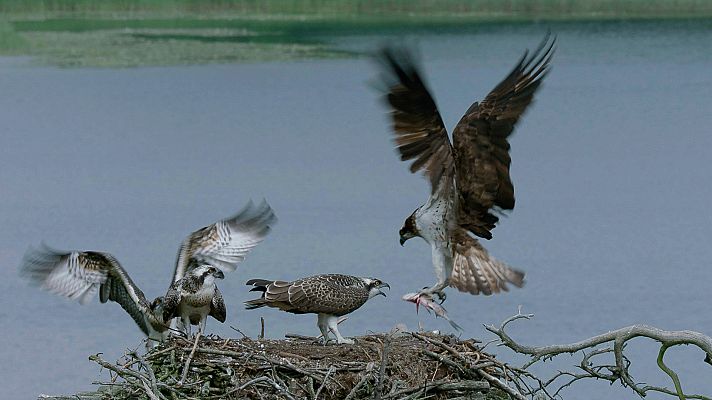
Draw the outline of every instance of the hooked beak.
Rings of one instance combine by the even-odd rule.
[[[224,279],[224,274],[221,270],[217,270],[214,274],[213,272],[213,276],[218,279]]]
[[[408,239],[402,236],[400,236],[400,245],[403,246],[404,244]]]
[[[384,282],[377,288],[379,289],[378,294],[380,295],[384,295],[382,296],[387,297],[385,293],[381,290],[382,288],[386,287],[390,290],[390,285]]]

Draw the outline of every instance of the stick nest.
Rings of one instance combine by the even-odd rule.
[[[111,371],[111,382],[102,382],[98,398],[205,399],[423,399],[508,399],[508,381],[516,382],[513,371],[479,348],[477,341],[426,333],[400,333],[396,334],[377,334],[359,337],[355,345],[322,345],[313,338],[293,337],[282,340],[225,339],[214,336],[202,337],[196,342],[180,338],[173,338],[142,356],[135,352],[130,352],[113,365],[97,355],[89,358]]]

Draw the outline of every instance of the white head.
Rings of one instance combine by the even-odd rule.
[[[200,280],[202,280],[203,285],[212,285],[215,283],[215,279],[224,279],[224,273],[219,269],[208,264],[202,264],[197,267],[193,268],[190,272],[191,275]]]
[[[364,282],[366,286],[369,290],[369,299],[370,299],[378,295],[382,295],[386,298],[386,295],[381,289],[385,287],[390,288],[388,284],[378,279],[374,278],[361,278]]]

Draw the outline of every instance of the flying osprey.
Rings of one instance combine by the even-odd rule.
[[[297,314],[313,313],[318,315],[318,326],[324,338],[324,344],[328,341],[330,330],[335,336],[338,344],[354,344],[353,340],[342,337],[338,330],[337,321],[339,317],[350,313],[361,307],[368,300],[378,295],[387,296],[381,289],[385,287],[391,288],[388,284],[374,278],[366,278],[337,274],[323,274],[300,279],[291,282],[256,279],[249,280],[246,284],[254,287],[251,291],[262,291],[262,297],[245,303],[247,309],[254,309],[266,306]]]
[[[434,100],[424,82],[414,58],[404,49],[384,48],[380,54],[380,60],[384,66],[385,100],[390,107],[396,146],[403,160],[414,160],[410,167],[411,173],[421,170],[431,183],[431,194],[426,203],[419,207],[408,217],[399,233],[401,246],[410,238],[420,236],[431,246],[433,263],[437,278],[436,284],[421,291],[421,295],[430,297],[434,294],[445,300],[444,288],[450,285],[464,292],[487,295],[507,290],[507,283],[522,287],[524,274],[491,257],[486,250],[470,233],[488,240],[498,220],[497,211],[514,209],[514,190],[509,173],[510,162],[508,137],[531,101],[542,80],[546,76],[554,49],[555,40],[547,36],[532,55],[525,53],[511,72],[479,103],[472,104],[455,127],[451,142]]]
[[[79,252],[80,251],[64,252],[54,250],[44,245],[39,249],[30,248],[24,258],[21,273],[34,283],[51,292],[85,304],[99,293],[100,302],[105,303],[110,300],[118,303],[132,318],[145,335],[149,337],[147,347],[164,340],[168,333],[168,326],[164,323],[162,305],[164,297],[159,297],[149,303],[144,294],[134,283],[116,259],[111,254],[91,251]]]
[[[178,254],[172,282],[168,291],[171,301],[175,301],[175,291],[189,293],[179,298],[176,313],[164,312],[164,297],[159,297],[150,303],[114,257],[107,253],[91,251],[60,252],[44,246],[39,249],[30,248],[23,259],[19,272],[32,282],[51,292],[85,304],[99,292],[101,302],[114,301],[127,311],[144,333],[149,336],[151,342],[165,339],[170,329],[164,317],[183,317],[182,309],[187,314],[188,320],[205,325],[202,305],[203,297],[210,293],[210,304],[215,303],[218,309],[207,313],[224,323],[225,311],[220,293],[215,287],[213,280],[224,276],[222,271],[233,271],[249,252],[266,237],[276,220],[274,213],[265,200],[256,206],[250,201],[238,214],[231,218],[219,221],[190,234],[184,241]],[[198,281],[208,283],[191,292]],[[210,269],[210,278],[203,276],[205,267]],[[198,319],[193,318],[194,311],[199,315]],[[195,300],[195,293],[201,300]],[[223,306],[220,312],[218,304]],[[191,307],[200,309],[195,311]]]

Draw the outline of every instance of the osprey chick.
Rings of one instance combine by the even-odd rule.
[[[215,283],[215,279],[224,279],[224,272],[210,265],[204,264],[198,265],[194,259],[191,264],[187,275],[172,284],[164,298],[163,305],[163,320],[168,321],[176,317],[180,317],[189,337],[191,325],[199,325],[199,332],[203,334],[208,314],[223,324],[226,319],[226,310],[222,295]]]
[[[297,314],[313,313],[318,315],[318,326],[326,343],[331,331],[335,336],[338,344],[354,344],[353,340],[342,337],[338,330],[337,321],[339,317],[350,313],[361,307],[368,300],[378,295],[387,296],[381,289],[385,287],[390,288],[388,284],[374,278],[366,278],[337,274],[323,274],[300,279],[291,282],[256,279],[249,280],[246,284],[254,287],[251,291],[262,291],[262,297],[245,303],[247,309],[253,309],[266,306]]]
[[[405,49],[384,48],[379,58],[384,68],[385,99],[390,109],[396,145],[402,160],[414,160],[410,167],[411,173],[421,170],[430,181],[431,191],[429,199],[408,217],[399,233],[401,246],[410,238],[420,236],[431,246],[433,264],[437,278],[436,284],[421,291],[424,296],[438,295],[441,299],[445,299],[444,289],[449,285],[465,292],[487,295],[507,290],[507,282],[521,288],[525,274],[513,269],[491,257],[486,250],[471,234],[488,240],[498,220],[497,211],[514,209],[514,188],[509,175],[510,161],[508,138],[546,75],[554,49],[555,40],[547,36],[532,55],[525,54],[510,73],[479,103],[472,104],[455,127],[452,144],[434,100],[422,78],[417,63]]]

